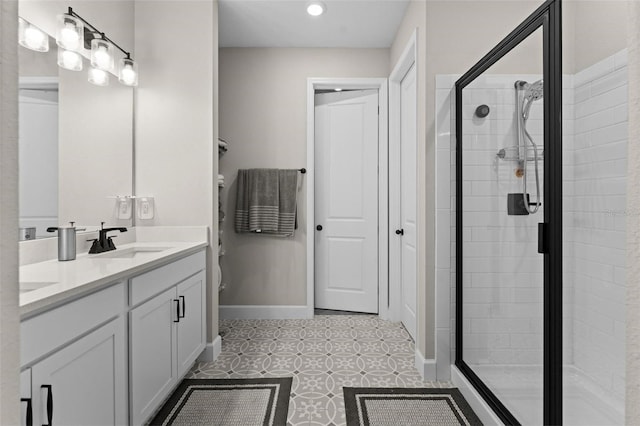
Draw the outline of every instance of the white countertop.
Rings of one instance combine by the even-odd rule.
[[[99,254],[78,254],[75,261],[67,261],[49,260],[20,266],[20,292],[19,302],[21,319],[61,304],[102,287],[147,271],[205,248],[209,243],[205,240],[186,242],[166,241],[140,242],[118,245],[116,250]],[[127,254],[136,249],[156,251],[142,251],[130,257],[112,257]],[[22,291],[33,286],[42,286],[34,290]],[[43,286],[42,282],[51,284]]]

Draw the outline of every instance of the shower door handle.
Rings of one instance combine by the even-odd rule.
[[[538,223],[538,253],[543,254],[549,253],[548,246],[548,225],[545,223]]]

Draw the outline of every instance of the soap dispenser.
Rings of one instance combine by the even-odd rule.
[[[76,231],[81,229],[77,229],[74,225],[75,222],[70,222],[70,226],[51,227],[47,228],[47,232],[53,232],[57,231],[58,235],[58,261],[64,261],[75,260],[76,256]]]

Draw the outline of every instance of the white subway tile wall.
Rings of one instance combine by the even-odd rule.
[[[453,85],[459,76],[439,75],[436,79],[436,184],[436,295],[436,374],[437,380],[450,380],[450,366],[453,362],[453,354],[455,342],[455,304],[451,301],[455,300],[455,269],[454,265],[455,259],[455,202],[454,193],[449,188],[456,188],[451,183],[451,177],[455,178],[455,140],[452,136],[454,127],[455,112],[453,99],[451,95]]]
[[[574,272],[573,293],[573,364],[604,390],[623,401],[625,389],[624,381],[625,349],[624,323],[625,317],[625,221],[629,214],[640,216],[640,212],[626,212],[627,141],[628,137],[627,120],[628,116],[626,50],[621,52],[575,74],[575,138],[573,150],[566,153],[573,156],[573,186],[572,203],[565,206],[567,221],[572,229]]]
[[[640,212],[626,212],[627,94],[627,51],[622,51],[574,75],[565,75],[563,82],[563,196],[564,226],[563,355],[568,374],[608,400],[608,405],[621,409],[624,395],[625,239],[625,220],[628,215],[640,216]],[[542,220],[542,211],[530,216],[507,216],[506,193],[522,191],[521,180],[514,177],[515,163],[496,159],[498,149],[513,145],[515,138],[515,95],[513,85],[516,80],[536,81],[540,75],[491,75],[476,81],[464,91],[463,106],[464,192],[465,204],[463,237],[464,245],[464,359],[469,364],[521,368],[525,365],[539,366],[542,362],[542,258],[537,253],[537,223]],[[449,75],[436,78],[437,135],[436,176],[436,227],[436,274],[438,368],[455,360],[455,111],[453,86],[459,75]],[[535,141],[542,144],[542,118],[543,104],[543,100],[534,103],[527,127]],[[474,117],[475,107],[486,103],[492,111],[484,120]],[[534,198],[533,162],[529,162],[528,192]],[[540,375],[538,367],[511,376]],[[451,348],[448,357],[443,355],[443,348]],[[531,380],[541,385],[536,376]]]
[[[463,182],[471,184],[469,190],[463,192],[465,209],[463,215],[464,228],[470,230],[470,235],[463,240],[464,270],[469,280],[463,295],[465,325],[463,331],[465,361],[471,366],[484,365],[527,364],[542,365],[542,288],[543,258],[537,251],[537,224],[542,220],[544,205],[535,215],[511,216],[507,214],[507,194],[523,192],[523,178],[516,176],[517,162],[498,158],[499,149],[508,149],[517,145],[515,82],[520,79],[532,83],[540,79],[541,75],[488,75],[480,77],[463,90]],[[543,99],[532,104],[526,128],[541,151],[543,142]],[[533,202],[536,198],[535,163],[530,160],[527,164],[527,190]],[[491,110],[487,117],[480,118],[475,115],[476,107],[487,104]],[[539,159],[538,164],[541,195],[542,199],[544,159]]]

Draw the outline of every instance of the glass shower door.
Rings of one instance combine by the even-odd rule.
[[[554,222],[554,216],[561,204],[551,201],[561,195],[561,182],[554,171],[563,159],[551,157],[561,143],[555,124],[560,116],[560,67],[552,67],[554,58],[550,49],[552,21],[548,7],[556,2],[548,2],[456,83],[457,179],[456,230],[457,330],[456,365],[506,424],[557,424],[555,418],[561,410],[561,400],[553,390],[561,365],[556,362],[562,347],[552,344],[563,322],[552,324],[557,315],[561,315],[561,298],[553,288],[562,285],[561,272],[552,256],[562,253],[562,246],[556,244],[550,229],[561,230],[561,220]],[[550,223],[558,223],[560,228],[553,228]]]

